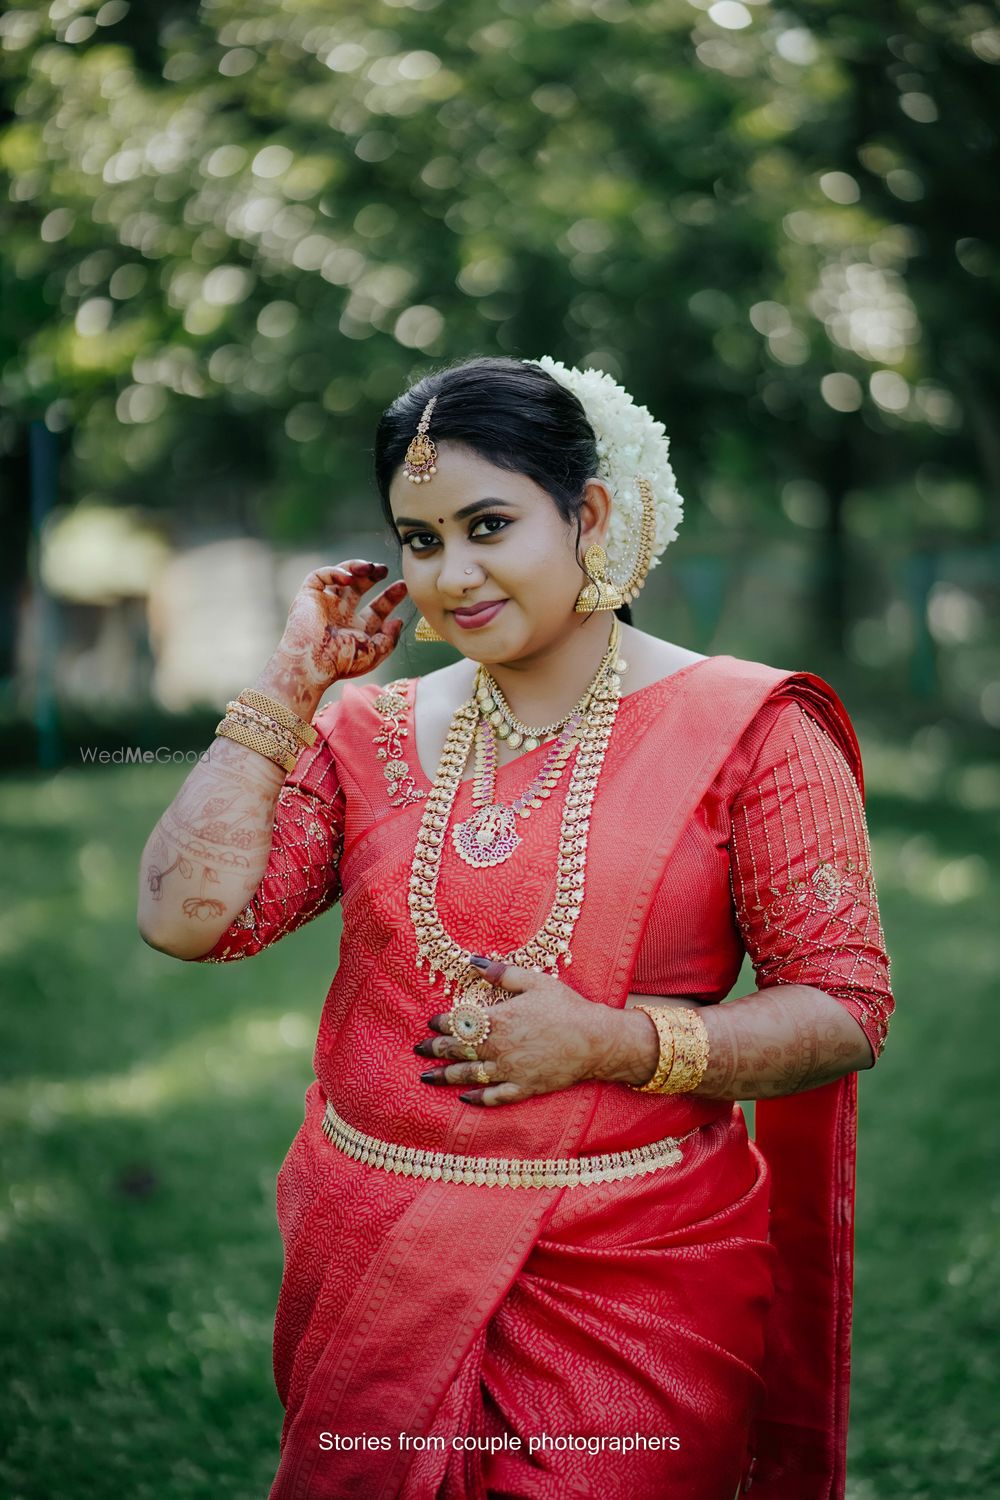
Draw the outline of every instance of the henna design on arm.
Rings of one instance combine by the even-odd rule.
[[[220,739],[192,771],[157,824],[144,851],[141,863],[139,925],[148,942],[184,957],[194,956],[191,941],[203,948],[245,905],[244,884],[252,879],[257,885],[265,868],[272,835],[274,807],[285,777],[278,768],[245,748]],[[194,940],[176,937],[192,924],[202,930]]]
[[[783,1096],[818,1086],[870,1065],[870,1051],[860,1027],[835,998],[807,985],[780,985],[720,1005],[701,1008],[709,1039],[709,1066],[695,1094],[702,1096],[737,1100]]]
[[[709,1036],[709,1063],[696,1096],[736,1100],[780,1096],[812,1088],[871,1065],[871,1053],[860,1026],[832,996],[804,985],[779,985],[718,1005],[703,1005],[689,997],[629,996],[624,1012],[608,1012],[614,1019],[600,1074],[601,1078],[632,1084],[646,1083],[655,1071],[659,1049],[655,1027],[643,1016],[644,1029],[634,1027],[633,1004],[691,1006],[699,1010]]]
[[[144,861],[145,891],[149,904],[139,918],[145,939],[180,958],[223,961],[249,956],[330,907],[339,894],[339,863],[343,834],[344,800],[330,746],[324,738],[314,749],[305,751],[288,779],[252,752],[220,741],[215,766],[199,765],[200,781],[192,774],[150,838]]]

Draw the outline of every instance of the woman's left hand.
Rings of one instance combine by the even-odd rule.
[[[480,1084],[477,1070],[483,1066],[499,1081],[469,1089],[459,1095],[466,1102],[489,1105],[504,1104],[571,1087],[574,1083],[608,1077],[609,1054],[615,1052],[613,1020],[618,1013],[589,1001],[555,977],[492,960],[488,968],[470,967],[470,976],[485,978],[510,997],[485,1008],[491,1023],[488,1037],[476,1046],[479,1061],[468,1061],[468,1044],[446,1032],[448,1011],[433,1015],[427,1024],[437,1034],[416,1046],[415,1051],[421,1057],[460,1059],[437,1069],[426,1080],[435,1086]]]

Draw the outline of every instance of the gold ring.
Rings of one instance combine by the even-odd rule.
[[[480,1063],[473,1071],[473,1081],[482,1085],[495,1081],[484,1064]]]
[[[474,1003],[465,1002],[455,1005],[447,1014],[447,1024],[452,1035],[462,1041],[476,1045],[485,1040],[489,1034],[491,1027],[491,1018],[484,1007]]]

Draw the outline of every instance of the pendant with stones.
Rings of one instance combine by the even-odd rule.
[[[489,804],[480,808],[468,819],[456,825],[452,831],[452,840],[457,853],[469,865],[476,868],[485,868],[503,863],[511,856],[522,841],[516,830],[517,818],[512,808],[496,804]]]

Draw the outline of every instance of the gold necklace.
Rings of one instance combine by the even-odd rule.
[[[517,831],[518,816],[527,818],[532,808],[539,808],[554,788],[579,737],[569,730],[560,736],[541,770],[523,793],[510,806],[499,802],[496,795],[497,754],[495,741],[489,727],[480,720],[476,727],[475,739],[477,768],[472,799],[474,810],[470,817],[452,828],[452,842],[457,853],[470,867],[481,868],[498,865],[510,857],[522,841]]]
[[[591,713],[580,727],[579,748],[573,768],[562,815],[555,896],[548,917],[534,935],[512,953],[490,953],[487,957],[557,975],[560,965],[571,964],[570,943],[584,898],[586,851],[592,805],[600,773],[614,726],[621,692],[621,677],[616,670],[607,670],[593,688]],[[440,972],[447,997],[456,989],[472,1003],[488,1004],[504,994],[482,979],[469,979],[470,950],[459,945],[445,930],[436,903],[442,851],[450,817],[480,715],[475,696],[459,707],[452,720],[418,833],[411,870],[408,903],[416,939],[418,969],[427,965],[429,980]],[[615,616],[609,648],[617,652],[621,624]]]
[[[560,724],[559,733],[540,771],[522,794],[511,805],[501,804],[496,795],[497,751],[493,730],[496,713],[487,711],[480,685],[485,669],[480,667],[474,686],[474,697],[479,706],[481,719],[476,731],[476,771],[472,801],[474,810],[470,817],[455,826],[451,835],[454,848],[464,862],[475,868],[495,867],[510,858],[523,841],[517,831],[518,817],[526,819],[554,789],[578,739],[596,687],[610,669],[624,670],[624,663],[617,663],[617,642],[612,639],[592,680],[575,706]],[[496,688],[503,710],[510,711]],[[486,700],[491,704],[495,701],[492,693],[486,693]],[[514,743],[515,737],[512,733],[506,743]]]
[[[538,747],[544,738],[556,735],[563,729],[572,715],[572,711],[561,720],[548,725],[535,728],[526,725],[517,720],[510,709],[499,686],[484,667],[480,666],[477,676],[476,696],[484,718],[494,726],[497,735],[515,749],[522,745],[528,752]]]
[[[515,748],[523,745],[528,752],[538,747],[544,738],[558,735],[573,716],[584,706],[598,676],[608,668],[617,648],[617,637],[615,643],[609,642],[609,647],[590,686],[573,710],[558,721],[539,727],[528,726],[515,716],[499,685],[485,666],[481,664],[478,670],[474,691],[484,717],[493,725],[498,736]],[[626,670],[627,664],[622,658],[615,661],[614,670],[620,674]]]

